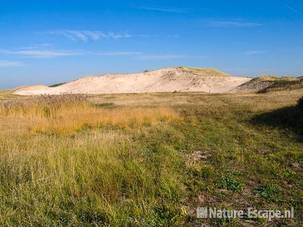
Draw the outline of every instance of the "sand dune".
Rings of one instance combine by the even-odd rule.
[[[136,93],[159,92],[196,92],[219,93],[229,92],[242,84],[251,80],[251,78],[230,76],[225,73],[212,69],[189,68],[181,67],[176,68],[167,68],[148,72],[131,74],[111,74],[99,76],[85,77],[79,79],[56,87],[38,86],[25,87],[16,90],[14,94],[23,95],[49,95],[72,94],[102,94],[125,93]]]

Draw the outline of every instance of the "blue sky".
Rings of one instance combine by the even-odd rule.
[[[48,84],[71,80],[87,75],[114,72],[133,72],[170,66],[185,65],[203,67],[214,67],[238,75],[279,74],[290,74],[303,75],[303,0],[297,0],[182,0],[81,0],[19,0],[0,0],[0,87],[2,88],[33,84]]]

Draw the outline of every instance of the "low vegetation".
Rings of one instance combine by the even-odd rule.
[[[256,79],[263,83],[268,83],[268,86],[260,90],[259,89],[259,93],[264,93],[276,91],[290,90],[299,89],[303,88],[303,79],[300,77],[284,77],[266,76],[262,76]]]
[[[190,73],[195,75],[208,76],[223,77],[228,76],[230,75],[226,73],[216,69],[212,68],[203,68],[185,67],[181,67],[177,68],[179,69],[186,73]]]
[[[272,84],[266,88],[258,92],[263,93],[277,91],[290,90],[299,89],[303,88],[303,79],[291,80],[287,80],[281,79],[276,81]]]
[[[296,104],[302,95],[302,89],[285,93],[248,95],[209,95],[194,93],[114,95],[92,96],[65,96],[28,98],[10,97],[4,94],[0,106],[0,226],[189,226],[205,224],[221,226],[227,225],[236,226],[247,224],[256,225],[290,225],[299,226],[303,219],[302,213],[303,175],[302,134],[288,122],[283,122],[281,126],[275,118],[268,120],[269,114],[284,108],[298,108]],[[195,208],[200,206],[205,206],[239,209],[247,207],[275,209],[295,208],[295,219],[266,221],[262,219],[246,220],[196,220]],[[300,116],[293,120],[300,121]],[[267,118],[263,119],[265,113]]]
[[[62,83],[58,83],[50,85],[48,86],[51,87],[58,87],[65,84],[64,82]]]
[[[298,81],[299,79],[298,77],[292,76],[286,76],[280,77],[272,75],[261,75],[260,77],[256,78],[257,80],[262,81],[271,81],[275,82],[280,81]]]
[[[267,75],[263,76],[257,77],[243,84],[236,90],[246,92],[248,91],[260,93],[267,93],[272,92],[285,91],[301,89],[303,88],[303,78],[301,77],[296,77],[288,76],[280,77]]]

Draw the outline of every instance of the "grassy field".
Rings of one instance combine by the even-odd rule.
[[[203,224],[225,226],[289,225],[300,226],[303,220],[303,108],[296,107],[298,99],[303,95],[303,90],[260,94],[241,94],[215,95],[192,93],[107,95],[98,96],[20,97],[14,96],[7,92],[0,93],[0,226],[196,226]],[[250,207],[269,209],[282,209],[295,208],[295,219],[274,220],[269,223],[263,219],[223,220],[225,219],[201,220],[196,218],[196,210],[198,206],[237,209]]]

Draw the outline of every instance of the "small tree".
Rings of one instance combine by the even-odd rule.
[[[303,109],[303,97],[301,97],[298,101],[298,106],[299,108]]]

